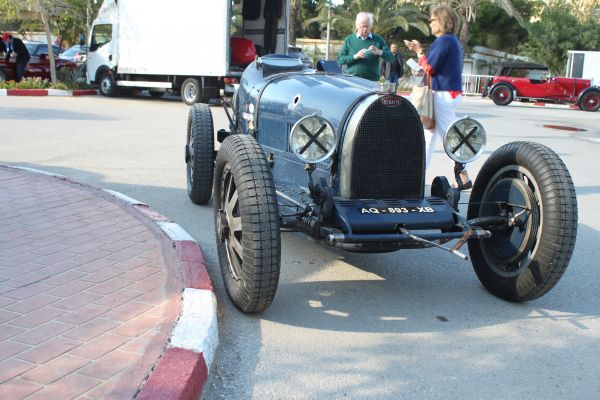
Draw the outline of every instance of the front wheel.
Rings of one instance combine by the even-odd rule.
[[[585,111],[593,112],[597,111],[600,107],[600,92],[594,91],[589,91],[582,96],[579,103],[580,108]]]
[[[484,164],[477,177],[470,198],[468,210],[468,219],[493,216],[502,216],[513,222],[503,227],[494,228],[490,239],[470,240],[468,246],[474,269],[481,283],[493,294],[505,300],[517,302],[532,300],[541,297],[555,286],[566,270],[574,248],[577,228],[577,203],[574,185],[566,167],[557,154],[543,145],[527,142],[514,142],[503,146],[494,152]]]
[[[261,312],[269,307],[275,295],[279,279],[281,259],[280,226],[276,193],[270,166],[262,149],[254,139],[247,135],[233,135],[226,138],[219,150],[216,161],[213,193],[214,213],[217,247],[222,276],[227,294],[236,306],[245,313]]]
[[[513,95],[512,91],[510,87],[506,85],[498,85],[493,89],[491,93],[491,97],[493,101],[496,105],[505,106],[511,103],[513,99]]]
[[[117,89],[113,78],[113,74],[109,71],[105,71],[101,76],[99,81],[100,93],[101,95],[109,97],[115,96],[117,93]]]

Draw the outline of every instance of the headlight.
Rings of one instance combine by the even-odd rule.
[[[332,155],[336,147],[337,141],[337,135],[335,130],[331,123],[320,116],[315,115],[311,115],[302,118],[295,123],[290,132],[290,145],[293,152],[303,161],[307,163],[318,163],[324,161]]]
[[[454,122],[447,130],[444,137],[444,148],[448,156],[454,161],[462,163],[467,163],[476,159],[482,154],[486,144],[486,132],[482,125],[477,121],[467,116]]]

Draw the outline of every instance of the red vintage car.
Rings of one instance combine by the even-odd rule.
[[[50,61],[48,55],[48,48],[46,43],[36,42],[24,42],[31,56],[25,71],[24,77],[38,77],[50,80]],[[74,74],[77,67],[75,63],[58,58],[58,48],[56,45],[53,49],[55,59],[56,69],[59,80],[66,81],[70,80]],[[5,81],[14,80],[16,75],[16,66],[14,56],[7,63],[3,53],[0,57],[0,82]]]
[[[575,104],[585,111],[597,111],[600,107],[600,88],[591,85],[591,81],[586,79],[551,76],[547,67],[539,64],[520,62],[522,63],[504,63],[500,65],[490,85],[483,95],[487,95],[498,105],[504,106],[509,104],[514,100],[528,101],[532,100],[545,102]]]

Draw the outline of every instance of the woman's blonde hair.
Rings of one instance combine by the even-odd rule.
[[[454,9],[447,5],[443,4],[432,7],[430,14],[437,19],[443,32],[456,34],[458,29],[458,16]]]

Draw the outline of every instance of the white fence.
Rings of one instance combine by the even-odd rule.
[[[468,95],[481,95],[484,91],[486,87],[492,80],[493,76],[489,75],[482,75],[462,74],[462,88],[463,94]]]
[[[487,86],[491,81],[493,77],[492,75],[485,75],[463,74],[462,77],[462,90],[464,95],[482,95]],[[409,91],[419,80],[420,79],[410,76],[399,79],[398,86],[400,91]]]

